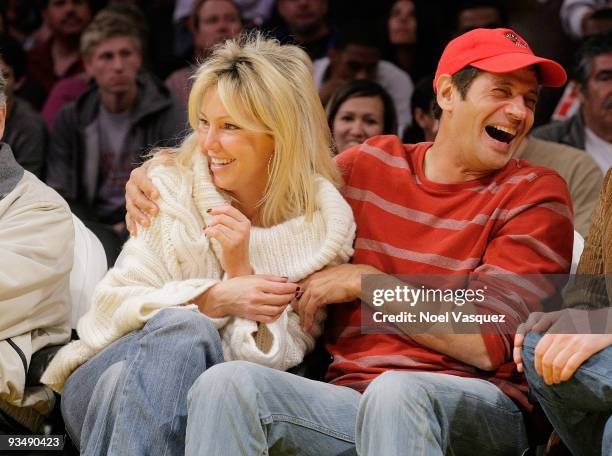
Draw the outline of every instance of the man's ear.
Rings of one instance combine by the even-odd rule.
[[[2,139],[4,132],[6,117],[6,104],[4,104],[0,106],[0,140]]]
[[[438,104],[443,111],[452,111],[454,98],[456,92],[454,84],[452,83],[452,79],[451,75],[447,74],[443,74],[438,78],[437,85],[436,99]]]

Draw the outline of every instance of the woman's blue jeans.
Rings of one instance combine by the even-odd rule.
[[[62,397],[62,413],[70,436],[83,455],[184,455],[187,415],[187,394],[194,381],[209,367],[224,360],[218,331],[208,319],[196,311],[173,308],[162,310],[149,320],[142,329],[130,333],[113,343],[77,369],[67,380]]]

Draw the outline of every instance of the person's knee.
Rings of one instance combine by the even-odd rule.
[[[387,371],[375,379],[368,387],[364,393],[362,401],[364,404],[373,403],[387,410],[391,410],[398,407],[402,408],[407,404],[413,405],[418,404],[422,405],[428,403],[429,392],[426,384],[420,380],[419,375],[411,375],[411,373],[395,371]]]
[[[253,364],[245,361],[230,361],[217,364],[212,366],[199,376],[190,389],[188,395],[188,405],[200,400],[213,401],[220,400],[216,396],[221,395],[236,399],[240,396],[250,397],[254,397],[253,390],[256,386],[256,381],[251,374],[253,368]]]
[[[126,361],[120,361],[108,367],[98,379],[91,393],[88,397],[83,397],[82,392],[77,384],[78,379],[73,378],[74,375],[68,378],[62,395],[61,406],[61,412],[69,434],[77,447],[80,443],[80,438],[86,415],[88,410],[93,411],[101,405],[110,405],[110,413],[116,413],[117,402],[115,399],[118,391],[119,385],[125,373]]]
[[[174,329],[183,335],[188,336],[204,337],[208,339],[213,338],[218,339],[218,331],[210,319],[200,313],[193,310],[176,308],[161,309],[148,323],[148,329],[153,330],[160,328],[169,329]]]

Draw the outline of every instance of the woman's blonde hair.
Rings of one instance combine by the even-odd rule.
[[[313,81],[311,63],[305,52],[293,45],[282,45],[276,40],[268,39],[257,33],[251,33],[234,40],[229,40],[217,47],[196,72],[188,103],[189,123],[195,131],[198,127],[202,100],[207,89],[216,86],[220,98],[228,113],[240,127],[269,134],[274,138],[275,148],[269,166],[269,178],[264,196],[260,202],[260,223],[264,226],[271,226],[305,213],[309,218],[316,209],[315,197],[316,189],[315,178],[318,174],[339,186],[340,177],[331,155],[331,136],[327,123],[326,116]],[[192,133],[183,143],[176,157],[177,166],[189,166],[193,153],[202,153],[196,139],[197,133]]]

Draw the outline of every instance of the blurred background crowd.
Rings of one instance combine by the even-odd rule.
[[[284,42],[301,45],[313,62],[313,75],[327,112],[337,153],[376,134],[397,133],[407,142],[433,141],[437,128],[432,87],[434,68],[447,41],[476,27],[510,27],[532,44],[535,53],[557,60],[569,70],[571,81],[561,89],[542,89],[536,112],[535,136],[586,151],[591,162],[578,164],[574,158],[566,159],[569,175],[582,168],[580,179],[600,183],[602,173],[612,166],[612,2],[596,0],[375,0],[1,0],[0,5],[0,69],[8,81],[8,114],[4,140],[11,146],[18,162],[60,192],[69,202],[72,208],[102,239],[111,262],[126,233],[124,223],[124,190],[130,171],[144,159],[153,147],[177,145],[186,127],[188,96],[193,72],[216,44],[257,27]],[[589,229],[577,220],[577,231]],[[549,154],[540,143],[539,154]],[[589,189],[595,199],[598,190]]]

